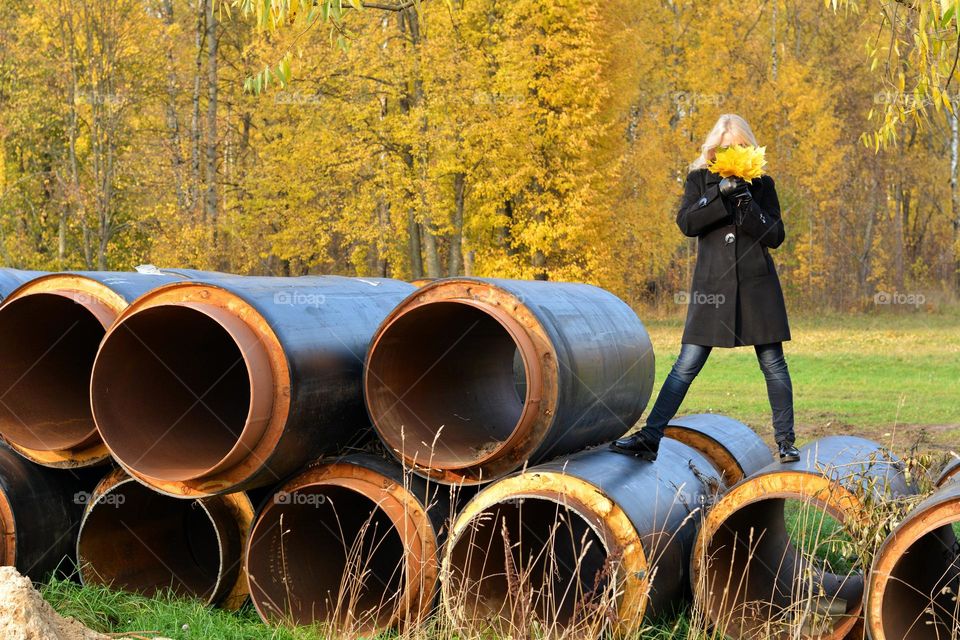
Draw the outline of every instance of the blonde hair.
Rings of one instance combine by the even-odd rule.
[[[745,145],[758,146],[756,139],[749,125],[744,118],[735,114],[723,114],[719,118],[701,146],[701,154],[688,166],[690,171],[701,168],[705,168],[714,155],[714,151],[718,146]]]

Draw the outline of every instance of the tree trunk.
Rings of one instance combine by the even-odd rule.
[[[454,195],[455,203],[453,221],[454,229],[449,241],[448,276],[460,275],[463,260],[462,251],[462,241],[464,212],[465,173],[457,172],[454,176]]]
[[[424,274],[421,248],[420,231],[420,226],[415,218],[415,214],[412,208],[408,210],[409,255],[411,266],[411,275],[413,279],[417,279],[422,278]]]
[[[960,104],[954,104],[954,115],[950,116],[951,128],[951,174],[950,178],[951,194],[951,209],[953,228],[953,243],[950,249],[952,257],[951,264],[953,271],[948,281],[952,284],[955,294],[960,294],[960,189],[958,189],[958,164],[960,164],[960,122],[958,122],[957,109],[960,108]]]
[[[176,71],[174,46],[169,33],[171,27],[175,24],[173,0],[163,0],[161,7],[162,20],[167,29],[166,37],[167,41],[165,49],[167,72],[167,99],[165,107],[166,115],[166,122],[169,139],[173,177],[178,209],[182,211],[187,208],[187,195],[184,188],[184,159],[182,155],[180,125],[177,110],[178,81]]]
[[[204,205],[204,220],[215,226],[218,216],[217,179],[218,139],[217,117],[218,107],[218,59],[219,38],[215,4],[213,0],[206,0],[207,76],[207,83],[208,101],[207,106],[205,170],[206,190]]]
[[[212,0],[198,0],[196,10],[195,49],[195,66],[193,90],[191,100],[191,121],[190,125],[191,149],[191,178],[188,193],[188,207],[196,213],[198,209],[200,187],[202,183],[200,154],[201,140],[200,103],[201,99],[203,54],[206,31],[206,23],[207,3]]]

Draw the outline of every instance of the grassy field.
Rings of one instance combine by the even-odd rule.
[[[784,346],[794,383],[798,435],[801,443],[824,435],[855,434],[878,440],[902,451],[923,438],[923,448],[945,451],[960,448],[960,314],[822,317],[792,319],[793,340]],[[261,623],[250,607],[237,614],[208,609],[197,603],[168,597],[149,599],[96,588],[82,588],[70,582],[52,582],[43,588],[44,595],[61,613],[74,616],[99,631],[152,637],[157,633],[176,640],[205,639],[303,640],[323,636],[312,630],[271,629]],[[682,407],[681,413],[712,412],[727,414],[749,424],[772,441],[765,385],[751,348],[715,350]],[[677,356],[682,325],[681,320],[659,320],[647,322],[657,352],[657,389]],[[682,616],[644,634],[644,638],[686,638],[687,617]]]
[[[922,438],[930,449],[956,449],[960,444],[960,313],[936,315],[924,314],[791,318],[792,341],[785,343],[784,350],[793,381],[797,435],[800,443],[827,435],[844,434],[865,436],[902,449]],[[714,350],[700,375],[693,383],[680,413],[712,412],[725,414],[747,423],[772,442],[772,429],[765,385],[752,347]],[[682,320],[660,320],[647,323],[657,355],[656,392],[679,353]]]

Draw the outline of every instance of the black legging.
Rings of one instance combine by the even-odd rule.
[[[683,343],[678,357],[660,390],[653,408],[648,416],[644,430],[662,439],[666,425],[676,414],[692,381],[701,370],[713,347]],[[793,444],[795,439],[792,385],[781,342],[754,346],[758,361],[765,378],[776,440],[778,444]]]

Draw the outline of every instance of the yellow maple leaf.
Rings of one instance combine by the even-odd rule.
[[[745,180],[750,181],[763,175],[765,162],[765,147],[758,147],[750,145],[734,145],[717,150],[714,158],[708,165],[709,170],[723,177],[739,177]]]

